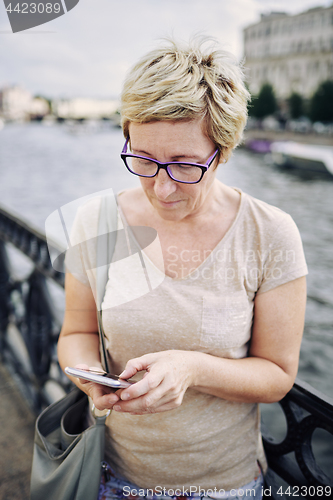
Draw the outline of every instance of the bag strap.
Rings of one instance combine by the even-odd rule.
[[[106,285],[108,278],[109,269],[113,256],[117,234],[118,212],[116,199],[114,195],[102,196],[99,215],[96,255],[96,293],[97,315],[99,333],[101,357],[103,367],[106,372],[109,372],[108,356],[104,340],[106,336],[104,331],[102,319],[102,303],[104,298]]]

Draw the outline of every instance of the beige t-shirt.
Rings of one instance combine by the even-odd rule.
[[[228,231],[209,256],[195,271],[183,279],[175,280],[162,274],[142,251],[145,273],[138,252],[122,259],[122,249],[116,244],[103,304],[103,321],[113,373],[121,373],[129,359],[151,352],[173,349],[200,351],[216,356],[234,359],[246,357],[251,336],[254,298],[257,293],[262,293],[307,274],[307,269],[298,230],[290,216],[280,210],[241,192],[241,202],[236,218]],[[109,432],[106,449],[106,458],[119,474],[143,489],[160,487],[173,488],[196,486],[204,489],[215,488],[228,490],[248,484],[258,473],[258,459],[265,469],[265,462],[260,433],[260,416],[257,404],[232,402],[188,388],[180,407],[171,411],[141,416],[112,412],[107,422]],[[79,210],[71,237],[73,244],[95,236],[99,210],[100,199],[95,198]],[[118,228],[126,224],[123,214],[119,213]],[[83,282],[89,283],[83,272],[74,274]],[[94,275],[89,272],[90,285],[94,288]],[[150,282],[145,288],[144,279]]]

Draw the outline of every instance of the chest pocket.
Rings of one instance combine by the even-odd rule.
[[[201,328],[200,346],[215,351],[221,349],[232,349],[239,348],[249,341],[252,321],[252,306],[243,292],[234,293],[229,296],[219,297],[213,296],[203,297],[202,321]]]

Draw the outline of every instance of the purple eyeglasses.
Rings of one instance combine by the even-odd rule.
[[[129,137],[128,137],[122,150],[121,157],[129,171],[133,174],[142,177],[151,178],[156,176],[160,169],[164,169],[172,180],[182,183],[189,184],[194,184],[200,182],[203,176],[217,156],[218,148],[208,159],[205,165],[195,163],[183,162],[173,162],[163,163],[147,157],[127,153],[127,149],[129,141]]]

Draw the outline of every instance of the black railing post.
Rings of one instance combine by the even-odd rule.
[[[30,357],[34,374],[38,380],[42,380],[47,377],[50,367],[51,360],[52,340],[53,317],[48,290],[46,285],[44,276],[36,270],[30,276],[28,280],[29,286],[29,290],[25,299],[25,306],[26,310],[25,321],[25,339]]]
[[[4,336],[8,326],[10,308],[9,307],[9,299],[10,277],[10,269],[9,262],[4,242],[0,240],[0,356],[2,356],[4,345]]]

